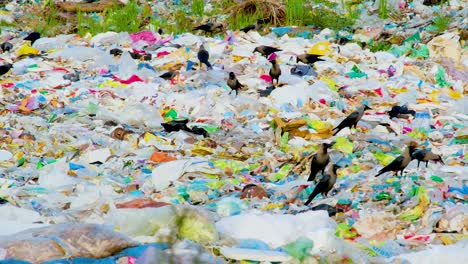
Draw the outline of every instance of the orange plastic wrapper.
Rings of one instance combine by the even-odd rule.
[[[151,155],[150,159],[151,161],[159,163],[162,162],[166,162],[170,161],[177,160],[175,157],[171,156],[164,152],[155,152]]]

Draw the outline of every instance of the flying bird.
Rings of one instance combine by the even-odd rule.
[[[337,164],[333,164],[330,170],[328,175],[324,175],[324,176],[314,189],[314,190],[307,200],[304,205],[308,205],[319,193],[323,195],[322,196],[326,197],[328,193],[333,187],[336,182],[337,176],[337,172],[338,168],[340,168]]]
[[[308,181],[314,181],[316,177],[316,174],[320,171],[322,171],[322,175],[323,174],[326,167],[330,160],[330,158],[328,152],[328,148],[329,148],[334,145],[332,144],[334,143],[322,143],[319,148],[318,152],[312,156],[311,165],[311,169],[310,174],[307,180]]]
[[[223,24],[219,23],[214,23],[210,22],[205,24],[204,24],[194,27],[193,30],[201,30],[205,32],[206,33],[208,33],[212,34],[217,31],[222,31],[224,28]]]
[[[324,60],[320,58],[319,59],[320,55],[306,54],[300,54],[302,55],[297,55],[296,59],[296,63],[298,63],[300,61],[304,63],[305,64],[313,64],[318,61],[324,61]]]
[[[5,64],[0,66],[0,76],[2,76],[10,71],[11,68],[13,68],[13,65],[9,63]]]
[[[368,105],[363,105],[344,119],[338,126],[333,129],[334,132],[336,130],[333,135],[335,135],[341,131],[343,129],[347,127],[351,128],[352,127],[356,128],[356,127],[358,123],[362,117],[365,111],[371,109]]]
[[[202,65],[203,62],[206,65],[208,69],[212,69],[212,65],[210,64],[208,60],[209,60],[209,54],[207,50],[205,48],[203,44],[202,44],[199,49],[197,56],[200,62],[200,69]]]
[[[418,164],[417,167],[418,169],[421,161],[426,162],[426,169],[428,166],[428,162],[432,160],[433,161],[438,162],[444,163],[441,156],[434,153],[427,149],[422,149],[414,152],[411,157],[412,157],[413,161],[414,159],[418,160]]]
[[[23,39],[31,42],[31,45],[33,45],[35,41],[36,41],[41,37],[40,33],[37,32],[33,32],[28,35],[28,36]]]
[[[277,59],[273,59],[271,62],[272,66],[269,72],[269,74],[272,80],[272,84],[274,84],[274,80],[276,80],[277,86],[279,82],[279,77],[281,74],[281,70],[279,65],[276,60]]]
[[[275,52],[282,51],[282,50],[277,48],[263,45],[256,47],[253,52],[253,53],[258,52],[264,56],[267,57],[273,53]]]
[[[377,177],[384,173],[392,171],[397,176],[399,170],[401,173],[401,177],[403,174],[403,172],[412,159],[412,155],[414,152],[416,147],[414,144],[410,143],[403,154],[399,156],[389,164],[380,170],[376,176],[374,177]]]
[[[237,96],[239,90],[245,87],[245,85],[241,84],[236,77],[236,75],[232,72],[230,72],[229,75],[229,77],[227,81],[227,84],[231,89],[233,92],[234,90]]]

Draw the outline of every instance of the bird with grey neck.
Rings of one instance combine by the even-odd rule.
[[[337,176],[337,171],[339,167],[338,165],[334,164],[333,164],[329,170],[328,174],[324,176],[314,189],[314,190],[305,203],[305,205],[307,205],[320,193],[324,197],[326,197],[328,193],[333,187],[336,182]]]
[[[296,63],[298,63],[300,61],[304,63],[305,64],[313,64],[318,61],[324,61],[324,60],[320,58],[319,59],[320,55],[306,54],[299,54],[301,55],[297,55],[296,59]]]
[[[272,84],[274,85],[274,80],[276,80],[276,84],[278,85],[279,81],[279,77],[281,74],[281,70],[279,65],[276,60],[277,59],[273,59],[271,62],[272,66],[269,72],[269,74],[272,80]]]
[[[213,33],[222,31],[224,29],[224,25],[220,23],[214,23],[211,22],[204,24],[194,27],[193,30],[201,30],[205,32],[206,33],[210,33],[212,36],[213,34]]]
[[[319,149],[316,154],[313,155],[311,161],[311,167],[310,174],[307,180],[308,181],[314,181],[318,172],[322,170],[322,175],[323,174],[326,167],[330,160],[330,157],[328,153],[328,149],[335,143],[331,142],[333,143],[322,143],[319,148]]]
[[[199,59],[200,63],[200,68],[202,67],[202,63],[206,65],[208,69],[212,69],[212,67],[208,60],[209,60],[209,54],[207,50],[205,48],[203,44],[201,44],[199,50],[197,54],[197,58]]]
[[[418,160],[418,163],[417,168],[419,168],[420,164],[421,161],[426,162],[426,169],[428,166],[428,162],[432,160],[433,161],[437,163],[438,162],[444,163],[441,156],[434,153],[427,149],[419,149],[421,150],[417,150],[412,154],[412,158],[414,161],[414,159]]]
[[[239,90],[246,86],[240,83],[236,77],[236,75],[232,72],[230,72],[229,75],[229,77],[227,81],[227,85],[231,88],[232,91],[235,91],[236,96],[237,95]]]
[[[400,171],[402,176],[404,170],[412,160],[412,156],[414,152],[416,147],[414,144],[410,143],[405,150],[403,154],[399,156],[395,159],[389,164],[380,170],[376,176],[374,177],[377,177],[385,173],[390,171],[394,172],[394,175],[398,176],[398,171]]]
[[[257,47],[256,47],[253,52],[253,53],[257,52],[266,57],[267,57],[274,53],[283,50],[274,47],[262,45]]]
[[[346,117],[338,126],[333,129],[333,131],[335,131],[333,135],[334,135],[338,134],[341,130],[347,127],[352,128],[352,127],[356,128],[357,125],[366,110],[370,110],[371,109],[368,105],[363,105]]]

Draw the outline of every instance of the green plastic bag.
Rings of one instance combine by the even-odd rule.
[[[357,66],[358,65],[354,65],[351,72],[345,74],[350,78],[352,79],[354,78],[358,78],[367,77],[367,74],[360,70]]]
[[[435,77],[437,84],[441,87],[450,87],[453,85],[446,81],[445,76],[445,70],[440,66],[438,66],[438,70]]]
[[[309,253],[313,247],[313,241],[307,238],[303,237],[299,237],[296,241],[290,243],[285,246],[285,251],[290,255],[302,262],[308,255],[309,257]]]
[[[403,44],[410,43],[420,42],[421,38],[419,32],[416,32],[416,33],[409,37],[405,40],[404,39]]]
[[[419,49],[412,48],[411,51],[410,57],[415,58],[421,58],[425,59],[429,57],[429,51],[426,45],[422,44],[420,44],[419,47]]]
[[[214,242],[218,240],[218,234],[213,221],[209,219],[209,217],[195,210],[187,210],[182,213],[178,218],[179,235],[183,238],[186,238],[195,242],[203,244]]]
[[[278,172],[273,174],[272,174],[268,177],[270,181],[279,181],[283,179],[288,175],[292,168],[292,164],[287,164],[283,166],[282,166]]]
[[[336,140],[336,142],[333,147],[333,149],[335,149],[339,150],[344,153],[350,154],[354,152],[353,151],[354,147],[353,142],[349,141],[346,137],[338,137]]]

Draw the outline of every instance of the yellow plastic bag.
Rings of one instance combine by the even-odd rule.
[[[40,51],[38,49],[31,47],[30,43],[26,43],[28,44],[25,44],[17,50],[17,53],[18,57],[24,56],[39,55],[40,53]]]
[[[329,46],[330,44],[330,42],[326,41],[321,41],[323,42],[318,42],[314,44],[310,50],[308,52],[309,54],[318,55],[326,55],[331,52],[331,50]]]

